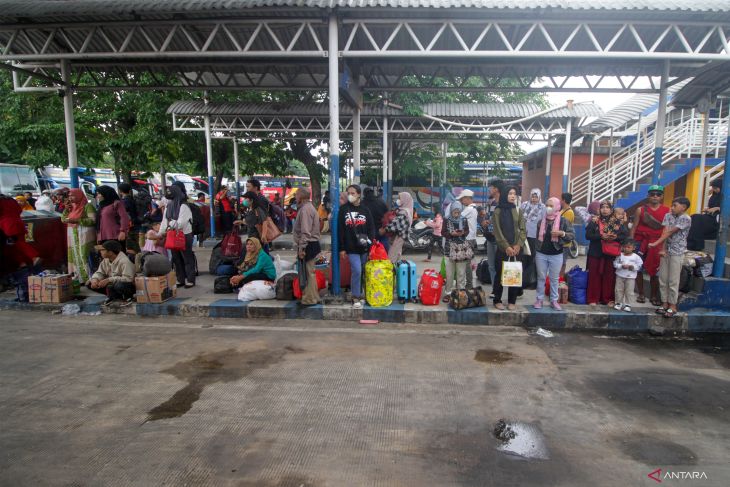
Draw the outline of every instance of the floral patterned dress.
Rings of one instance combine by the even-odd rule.
[[[68,269],[69,273],[82,284],[88,281],[91,275],[95,269],[91,269],[90,256],[96,244],[96,210],[92,203],[87,203],[84,208],[84,213],[77,224],[68,223],[68,217],[71,207],[66,208],[62,215],[62,221],[67,224]]]

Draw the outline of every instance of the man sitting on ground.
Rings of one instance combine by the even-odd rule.
[[[135,293],[134,281],[135,273],[134,265],[122,251],[121,244],[115,240],[109,240],[96,247],[101,253],[102,261],[98,269],[92,276],[86,286],[93,291],[107,295],[107,299],[104,304],[108,304],[116,299],[120,299],[130,302]]]

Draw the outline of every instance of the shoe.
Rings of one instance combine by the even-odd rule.
[[[551,301],[551,306],[554,310],[561,311],[562,311],[562,307],[560,305],[557,301]]]
[[[499,302],[498,303],[494,303],[494,307],[498,310],[504,310],[505,308],[503,304],[504,303]]]
[[[355,300],[353,303],[353,308],[356,309],[362,309],[362,302],[359,300]]]
[[[614,306],[614,309],[619,311],[622,310],[623,307],[622,306],[620,303],[616,303]]]
[[[626,305],[622,307],[623,311],[628,312],[632,312],[632,310],[631,306],[627,305]]]
[[[107,297],[103,303],[104,306],[107,306],[114,302],[114,300],[113,299],[108,297],[108,299]]]
[[[508,304],[507,309],[511,311],[516,309],[516,306],[517,305],[509,303],[511,304]]]
[[[126,307],[131,305],[134,304],[134,299],[132,298],[128,298],[120,304],[120,307]]]
[[[536,300],[533,306],[535,310],[536,309],[541,309],[543,306],[543,301],[541,300]]]
[[[195,284],[193,283],[186,282],[184,285],[185,288],[187,289],[191,288],[195,286]]]

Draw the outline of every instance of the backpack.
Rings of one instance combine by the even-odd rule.
[[[294,300],[294,294],[293,287],[294,281],[297,277],[297,273],[291,272],[280,277],[276,282],[276,286],[275,291],[277,300]]]
[[[282,207],[273,203],[269,205],[269,215],[280,231],[284,233],[286,226],[286,218],[285,213]]]
[[[133,197],[133,201],[136,214],[134,219],[136,224],[140,224],[144,222],[149,213],[151,209],[152,198],[148,192],[143,190],[137,190]]]
[[[234,292],[232,287],[230,283],[230,276],[220,276],[215,279],[214,284],[214,291],[213,289],[214,294],[225,294]]]
[[[237,259],[233,258],[223,257],[222,253],[221,242],[219,242],[212,250],[209,262],[209,272],[211,275],[215,275],[219,265],[235,264]]]
[[[192,215],[192,230],[194,235],[201,235],[205,234],[206,230],[205,220],[203,216],[200,208],[197,204],[188,202],[186,203],[190,210]]]

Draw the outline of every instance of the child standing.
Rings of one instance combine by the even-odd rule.
[[[161,222],[154,222],[145,235],[145,242],[142,251],[147,252],[156,252],[161,254],[167,256],[167,251],[164,247],[164,236],[159,233]]]
[[[635,242],[628,240],[623,243],[621,250],[622,252],[614,261],[614,266],[616,270],[615,299],[616,303],[614,307],[617,310],[622,310],[628,312],[632,311],[631,306],[634,300],[634,287],[637,274],[643,263],[640,257],[634,253],[635,247]]]
[[[663,232],[661,237],[656,241],[650,244],[649,247],[661,246],[659,254],[661,258],[659,272],[660,291],[663,305],[655,312],[669,318],[676,316],[679,290],[679,286],[683,256],[687,249],[687,239],[691,223],[691,218],[685,214],[690,205],[690,201],[685,197],[678,197],[673,200],[670,213],[666,214],[663,221]]]

